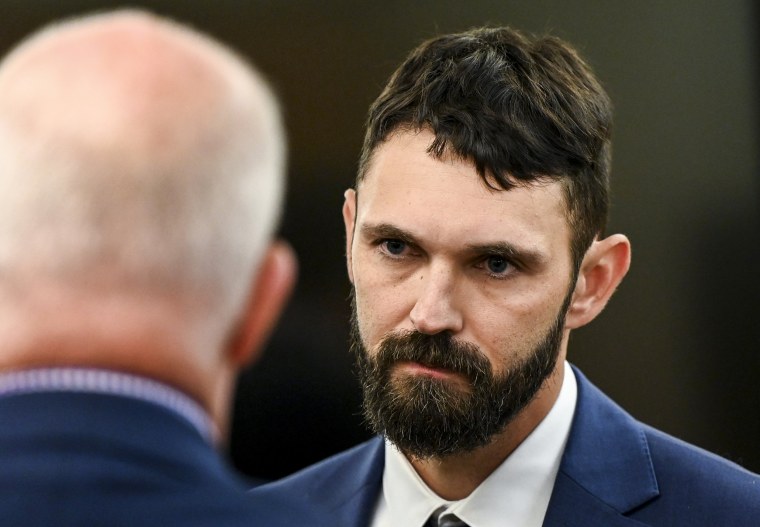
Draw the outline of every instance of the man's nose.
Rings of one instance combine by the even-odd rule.
[[[456,281],[455,271],[444,265],[430,265],[420,277],[419,292],[416,302],[410,313],[410,319],[416,330],[424,334],[435,334],[445,331],[456,333],[462,330],[463,324],[463,315],[455,303]]]

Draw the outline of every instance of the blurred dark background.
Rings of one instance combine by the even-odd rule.
[[[231,461],[243,472],[258,479],[279,477],[368,437],[359,417],[359,395],[347,349],[348,287],[343,258],[342,191],[352,184],[366,110],[393,69],[411,48],[427,37],[481,25],[508,25],[534,32],[551,32],[574,43],[588,59],[608,89],[616,106],[615,150],[611,230],[628,234],[634,246],[632,271],[603,315],[571,338],[570,357],[597,384],[637,418],[760,472],[760,187],[760,11],[752,0],[645,0],[638,2],[598,0],[470,1],[233,0],[132,2],[198,27],[232,45],[264,71],[282,98],[290,140],[290,188],[281,230],[299,252],[302,272],[296,294],[262,361],[241,376],[230,445]],[[3,0],[0,4],[0,49],[5,50],[39,25],[64,16],[122,4],[114,2],[59,0]]]

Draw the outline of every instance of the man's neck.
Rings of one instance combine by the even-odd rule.
[[[40,302],[31,309],[24,306],[5,310],[0,304],[0,337],[3,341],[3,349],[0,355],[0,372],[39,368],[72,367],[94,368],[134,374],[159,381],[175,388],[191,397],[210,413],[215,413],[215,391],[209,380],[213,378],[215,364],[202,364],[194,350],[189,349],[182,328],[182,319],[174,311],[157,303],[153,305],[131,305],[126,302],[102,302],[96,306],[72,300],[54,305]]]
[[[470,452],[445,457],[422,460],[407,456],[413,467],[428,487],[443,499],[453,501],[467,497],[526,439],[548,414],[558,398],[564,377],[564,360],[559,360],[555,369],[531,403],[489,444]]]

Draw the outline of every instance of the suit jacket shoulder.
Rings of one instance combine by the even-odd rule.
[[[249,493],[255,502],[264,506],[270,499],[282,499],[283,496],[300,500],[311,510],[319,509],[321,521],[310,524],[315,526],[356,527],[368,525],[381,487],[384,459],[383,439],[376,437],[351,449],[336,455],[292,475],[282,480],[255,488]]]
[[[589,382],[579,371],[575,369],[579,390],[578,401],[572,427],[544,525],[586,526],[591,525],[639,525],[683,527],[724,525],[741,526],[760,526],[760,477],[726,460],[636,421]]]
[[[273,526],[289,527],[300,524],[293,520],[295,515],[307,521],[311,515],[282,500],[271,499],[266,508],[258,508],[249,502],[244,483],[223,462],[213,448],[190,423],[172,411],[152,403],[114,395],[71,392],[42,392],[0,397],[0,525],[33,526],[53,525],[64,527],[90,525],[164,527],[179,525],[190,527],[212,526],[239,527]]]

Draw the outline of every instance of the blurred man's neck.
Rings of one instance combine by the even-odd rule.
[[[32,299],[15,305],[0,305],[0,338],[3,342],[3,348],[0,352],[0,372],[45,367],[90,367],[129,373],[157,380],[186,393],[216,418],[217,396],[218,387],[211,380],[221,366],[214,363],[212,350],[207,350],[208,361],[202,361],[203,354],[190,341],[187,323],[177,311],[157,300],[153,302],[138,302],[129,300],[94,302],[79,302],[74,298],[57,297],[51,290],[51,301],[39,302]]]

